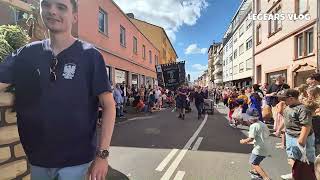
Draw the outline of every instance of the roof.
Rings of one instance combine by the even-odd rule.
[[[129,16],[129,20],[130,19],[136,20],[149,25],[154,26],[161,29],[164,33],[170,44],[172,48],[173,49],[176,56],[178,59],[178,56],[173,45],[172,44],[166,32],[163,27],[155,25],[145,21],[138,19],[134,18],[130,18]]]

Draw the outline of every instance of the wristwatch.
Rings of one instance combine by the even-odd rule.
[[[109,155],[109,151],[105,149],[99,149],[101,150],[97,150],[96,155],[96,157],[98,157],[102,159],[107,159],[107,158]]]

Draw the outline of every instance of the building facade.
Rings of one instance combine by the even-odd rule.
[[[251,12],[252,8],[252,0],[243,0],[231,22],[225,34],[223,42],[224,42],[223,51],[223,82],[228,86],[235,86],[241,88],[252,85],[253,69],[253,29],[252,27],[253,21],[248,18],[248,16]]]
[[[142,85],[154,85],[156,77],[155,65],[160,55],[159,51],[156,47],[139,29],[115,3],[111,0],[104,1],[94,0],[93,1],[79,0],[78,18],[78,22],[74,28],[74,31],[77,37],[95,45],[100,50],[104,57],[110,80],[115,84],[125,82],[126,84],[139,86]]]
[[[227,86],[232,86],[233,72],[233,46],[232,29],[232,25],[230,25],[227,31],[224,36],[223,41],[223,79],[223,83]]]
[[[208,73],[209,81],[208,85],[209,89],[216,88],[216,87],[221,85],[222,83],[222,55],[220,54],[219,53],[221,49],[221,43],[214,43],[209,47],[208,52]]]
[[[296,20],[289,20],[287,17],[284,21],[277,20],[261,21],[257,20],[254,25],[255,54],[254,58],[255,62],[255,82],[260,84],[267,83],[272,83],[277,76],[281,75],[285,77],[288,84],[292,87],[296,87],[305,82],[306,78],[317,70],[317,58],[318,54],[317,49],[317,0],[293,0],[291,4],[284,0],[272,0],[268,1],[258,0],[254,0],[254,13],[271,13],[297,14],[310,15],[310,19]]]
[[[223,85],[223,47],[221,43],[219,46],[217,46],[214,52],[214,62],[213,60],[214,72],[213,70],[214,81],[215,87],[218,87]]]
[[[164,29],[161,27],[151,24],[147,22],[136,19],[132,13],[127,14],[130,18],[130,19],[140,30],[157,48],[160,52],[159,60],[159,64],[164,64],[173,63],[177,61],[178,56],[173,46]]]

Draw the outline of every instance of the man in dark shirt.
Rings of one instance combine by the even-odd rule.
[[[266,97],[267,102],[272,108],[272,113],[274,122],[274,126],[275,130],[276,130],[280,123],[279,122],[278,113],[277,115],[277,110],[276,106],[279,102],[277,95],[277,94],[286,89],[288,89],[290,88],[289,85],[285,84],[284,82],[285,80],[283,76],[279,76],[276,78],[276,82],[270,85],[267,92]]]
[[[21,48],[5,59],[4,63],[0,64],[0,91],[13,84],[15,88],[17,119],[20,139],[31,166],[31,180],[50,180],[55,178],[73,180],[84,179],[87,173],[91,179],[101,180],[105,178],[108,168],[108,151],[113,131],[115,116],[115,104],[112,96],[110,83],[108,79],[104,61],[102,55],[92,45],[74,38],[71,34],[71,27],[77,20],[77,0],[41,0],[41,15],[45,25],[49,30],[50,39],[32,43]],[[97,144],[96,128],[99,100],[102,110],[102,123],[100,140]]]
[[[198,120],[202,119],[201,118],[201,117],[203,110],[205,96],[203,92],[201,91],[201,87],[197,87],[197,89],[195,93],[194,92],[195,105],[197,109],[198,113]]]

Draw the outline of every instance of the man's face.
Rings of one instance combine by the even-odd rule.
[[[70,0],[41,0],[41,16],[46,27],[52,32],[56,33],[67,32],[71,32],[72,25],[77,22],[77,13],[73,11],[73,8],[71,3]]]
[[[286,105],[291,106],[289,105],[293,105],[297,102],[296,98],[290,97],[286,98],[283,98],[283,100],[285,100]]]
[[[309,78],[306,80],[306,84],[311,87],[314,87],[318,85],[319,83],[314,79]]]

